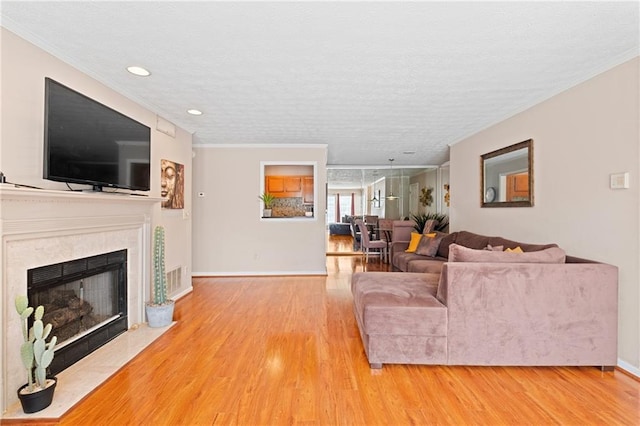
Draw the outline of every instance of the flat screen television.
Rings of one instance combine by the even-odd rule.
[[[45,121],[44,144],[44,164],[43,177],[49,180],[92,185],[94,190],[101,191],[103,187],[119,188],[148,191],[150,187],[150,128],[141,123],[122,114],[49,78],[45,78]]]

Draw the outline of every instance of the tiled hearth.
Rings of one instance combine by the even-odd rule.
[[[99,386],[171,327],[161,328],[151,328],[143,324],[126,332],[107,344],[57,375],[58,383],[55,390],[54,399],[51,405],[42,411],[31,414],[24,414],[19,402],[11,404],[3,415],[1,419],[58,419],[77,403]]]
[[[13,303],[16,294],[27,294],[27,270],[41,266],[126,249],[128,256],[128,307],[129,327],[144,322],[144,302],[148,299],[150,268],[150,225],[153,208],[158,205],[158,199],[120,194],[100,194],[14,188],[8,185],[0,185],[0,232],[2,236],[0,255],[2,262],[0,297],[0,317],[2,321],[0,352],[3,361],[0,378],[2,418],[24,417],[17,401],[16,391],[25,381],[18,350],[22,338],[18,319]],[[151,329],[141,326],[122,335],[59,375],[59,384],[51,407],[29,416],[48,418],[58,417],[118,369],[161,334],[163,330]]]

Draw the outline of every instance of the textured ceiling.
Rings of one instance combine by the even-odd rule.
[[[327,144],[329,165],[383,165],[393,157],[396,165],[438,165],[448,160],[448,146],[638,54],[639,2],[250,2],[49,2],[1,1],[2,25],[167,119],[194,133],[194,144]],[[127,65],[142,65],[153,72],[148,78],[134,77],[125,71]],[[200,108],[205,114],[197,118],[186,114],[188,108]]]
[[[373,183],[383,178],[400,177],[411,177],[425,172],[430,169],[416,166],[410,167],[393,167],[387,166],[377,167],[361,167],[357,168],[336,166],[328,168],[327,173],[327,177],[328,187],[332,189],[347,188],[364,188]]]

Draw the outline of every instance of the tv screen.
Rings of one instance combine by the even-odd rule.
[[[134,190],[150,190],[150,128],[51,79],[45,78],[45,107],[44,178],[49,180],[93,185],[94,190],[102,190],[102,187],[124,188]]]

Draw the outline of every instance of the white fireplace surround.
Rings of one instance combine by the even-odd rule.
[[[93,193],[17,188],[4,184],[0,186],[0,233],[2,240],[0,247],[1,266],[0,307],[1,328],[0,352],[2,360],[0,382],[0,406],[2,412],[17,401],[16,390],[25,382],[24,373],[19,356],[19,348],[22,338],[18,316],[14,307],[15,295],[27,294],[27,270],[42,266],[124,249],[128,252],[127,282],[128,286],[128,309],[129,327],[144,322],[144,305],[149,293],[150,263],[150,237],[151,219],[154,206],[160,199],[124,194]]]

